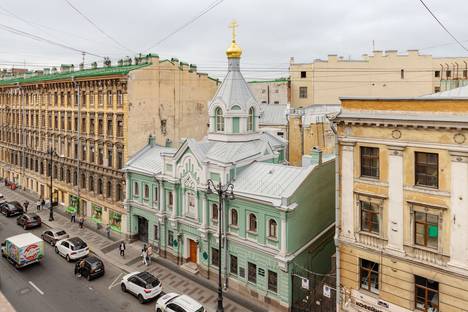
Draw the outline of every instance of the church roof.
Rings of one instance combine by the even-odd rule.
[[[213,99],[213,101],[220,100],[226,105],[229,111],[232,106],[236,105],[240,106],[243,110],[247,111],[250,106],[256,104],[256,100],[251,91],[247,83],[239,70],[229,70],[226,76]]]
[[[134,171],[146,174],[157,174],[161,172],[163,163],[161,157],[161,153],[174,153],[176,150],[173,148],[164,147],[156,144],[152,145],[148,144],[141,150],[130,159],[122,170],[123,171]]]

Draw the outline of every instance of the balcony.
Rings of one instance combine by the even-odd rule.
[[[366,247],[370,247],[376,249],[383,249],[386,244],[386,240],[385,240],[374,234],[369,233],[365,232],[361,232],[357,233],[357,239],[358,243],[359,243],[366,246]]]
[[[436,250],[431,250],[427,248],[416,246],[405,245],[404,248],[406,255],[414,259],[414,260],[433,265],[446,266],[449,260],[448,256],[441,254]]]

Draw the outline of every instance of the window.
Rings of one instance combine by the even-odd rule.
[[[238,213],[236,209],[232,209],[231,212],[231,223],[229,223],[233,226],[238,226]]]
[[[89,186],[88,184],[89,188],[88,186],[89,191],[94,192],[94,180],[93,176],[89,176]]]
[[[188,216],[193,217],[195,217],[196,213],[196,198],[194,193],[192,192],[187,192],[187,212]]]
[[[415,184],[417,185],[433,187],[438,188],[438,154],[434,153],[430,153],[416,152],[415,155]]]
[[[158,225],[154,225],[154,240],[159,240],[159,230]]]
[[[134,182],[133,193],[135,196],[139,196],[139,187],[138,182]]]
[[[217,222],[218,220],[218,205],[214,203],[213,205],[212,203],[212,221]]]
[[[300,74],[301,78],[306,78],[307,76],[307,75],[306,71],[301,71]]]
[[[215,128],[217,132],[221,132],[224,131],[224,118],[222,109],[219,107],[218,106],[215,110]]]
[[[255,264],[248,262],[248,281],[252,283],[256,283],[257,272],[256,271],[257,269]]]
[[[361,231],[372,233],[379,234],[379,206],[375,203],[370,202],[366,201],[360,201],[361,217]]]
[[[220,263],[220,257],[218,249],[212,248],[211,259],[212,265],[218,267]]]
[[[257,220],[255,215],[253,214],[249,214],[249,231],[254,232],[258,231],[257,230]]]
[[[361,159],[361,176],[379,178],[379,149],[372,147],[360,147]]]
[[[254,131],[255,127],[255,111],[253,107],[252,106],[249,110],[249,114],[247,126],[247,130],[250,131]]]
[[[231,255],[230,256],[230,273],[236,275],[238,274],[238,261],[237,256]]]
[[[269,221],[269,237],[272,238],[276,239],[277,237],[277,222],[275,220],[271,219]]]
[[[103,106],[104,102],[104,95],[101,90],[100,92],[99,90],[98,95],[98,104],[99,106]]]
[[[146,183],[144,186],[144,198],[147,199],[149,198],[149,187]]]
[[[169,199],[168,197],[169,201],[168,199],[169,204],[169,208],[172,208],[173,206],[173,194],[170,190],[170,192],[168,192],[168,195]]]
[[[154,190],[154,194],[153,201],[156,202],[158,201],[158,197],[159,195],[158,191],[158,187],[155,187]]]
[[[268,290],[276,293],[277,291],[277,273],[272,271],[268,270]]]
[[[449,78],[451,77],[451,70],[447,70],[446,73],[446,77]]]
[[[108,198],[112,198],[112,183],[113,182],[109,181],[107,183],[106,193],[106,197]]]
[[[112,137],[113,135],[113,126],[112,119],[108,119],[107,122],[107,136],[108,136]]]
[[[439,72],[438,70],[434,72],[434,77],[439,78],[440,76],[440,70]]]
[[[438,247],[438,216],[431,214],[420,212],[415,212],[414,224],[415,234],[414,240],[416,245],[437,249]]]
[[[299,87],[299,98],[307,98],[307,87]]]
[[[437,86],[435,87],[434,88],[434,93],[436,93],[440,92],[440,88],[441,87]]]
[[[435,312],[439,311],[439,296],[438,294],[439,286],[438,282],[427,279],[419,276],[415,276],[415,309],[425,311]]]
[[[121,169],[123,165],[123,155],[122,151],[117,151],[117,169]]]
[[[112,107],[113,105],[113,96],[112,91],[108,91],[107,96],[108,94],[108,99],[107,103],[108,107]]]
[[[405,73],[404,69],[401,69],[400,74],[400,78],[403,79],[405,78]]]
[[[103,183],[102,179],[99,178],[98,181],[98,194],[101,195],[103,194]]]
[[[169,246],[173,247],[173,243],[174,239],[173,231],[168,231],[168,246]]]
[[[122,106],[123,102],[123,97],[122,92],[121,90],[117,90],[117,104],[118,106]]]
[[[360,259],[360,288],[374,293],[379,293],[379,264],[374,262],[363,259]]]
[[[464,69],[466,70],[463,70],[463,77],[464,79],[468,78],[468,70]]]

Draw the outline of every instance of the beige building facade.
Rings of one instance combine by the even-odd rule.
[[[0,176],[15,184],[36,193],[46,199],[50,198],[49,177],[53,176],[53,196],[70,211],[75,211],[80,197],[80,212],[89,220],[111,226],[114,231],[125,234],[122,224],[126,224],[126,216],[122,202],[125,197],[124,175],[120,170],[129,158],[143,146],[151,133],[160,145],[177,146],[182,138],[188,136],[202,138],[207,133],[207,105],[217,88],[218,82],[196,71],[196,67],[176,60],[160,60],[158,56],[150,54],[144,57],[119,61],[118,67],[107,64],[100,69],[95,62],[90,69],[75,70],[70,66],[33,73],[24,73],[20,76],[6,75],[0,80]]]
[[[468,186],[468,90],[456,90],[420,98],[367,99],[353,98],[342,98],[342,110],[334,120],[338,136],[339,176],[338,191],[337,230],[339,246],[337,250],[337,278],[341,288],[340,311],[468,311],[468,212],[467,208]]]
[[[345,59],[336,55],[329,55],[326,61],[318,59],[310,63],[295,63],[292,57],[289,68],[291,84],[291,107],[304,107],[317,104],[338,104],[341,96],[411,97],[434,93],[455,85],[445,82],[467,79],[468,75],[468,57],[440,58],[421,54],[416,50],[410,50],[405,54],[401,54],[394,50],[386,51],[373,51],[371,55],[364,54],[361,59]]]
[[[285,105],[290,103],[290,83],[289,79],[285,78],[279,78],[279,79],[264,81],[252,81],[248,82],[249,87],[255,98],[260,104],[272,104],[279,105],[277,104]]]

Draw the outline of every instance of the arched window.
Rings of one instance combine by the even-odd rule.
[[[57,179],[58,169],[57,165],[54,165],[53,172],[53,178],[56,179]]]
[[[215,110],[215,128],[217,132],[223,132],[224,130],[224,118],[222,109],[219,107],[218,106]]]
[[[71,170],[67,169],[66,174],[66,182],[69,183],[71,182],[71,178],[70,171]]]
[[[249,217],[249,231],[253,232],[257,232],[257,220],[255,215],[254,214],[250,214]]]
[[[121,185],[122,184],[117,184],[116,187],[116,199],[119,201],[123,201],[123,189]]]
[[[86,188],[86,178],[85,174],[81,174],[81,186],[82,188]]]
[[[134,182],[134,186],[133,191],[134,195],[137,196],[139,195],[139,186],[137,182]]]
[[[277,238],[277,222],[275,220],[271,219],[269,221],[269,237],[272,238]]]
[[[101,195],[103,194],[103,182],[101,178],[99,178],[98,181],[98,194]]]
[[[112,196],[112,185],[111,181],[108,181],[107,184],[106,192],[106,196],[107,198],[111,198]]]
[[[218,220],[218,205],[214,203],[213,205],[212,203],[212,220],[217,222]]]
[[[89,176],[89,183],[88,187],[89,191],[95,192],[94,191],[94,180],[93,176]]]
[[[255,127],[255,111],[253,107],[252,106],[249,110],[249,114],[247,126],[247,130],[249,131],[253,131]]]
[[[232,209],[231,212],[231,225],[236,226],[238,226],[238,213],[236,209]]]
[[[64,181],[65,178],[64,173],[64,168],[62,167],[60,167],[60,180],[63,181]]]
[[[144,186],[144,198],[147,199],[149,198],[149,187],[146,183]]]

